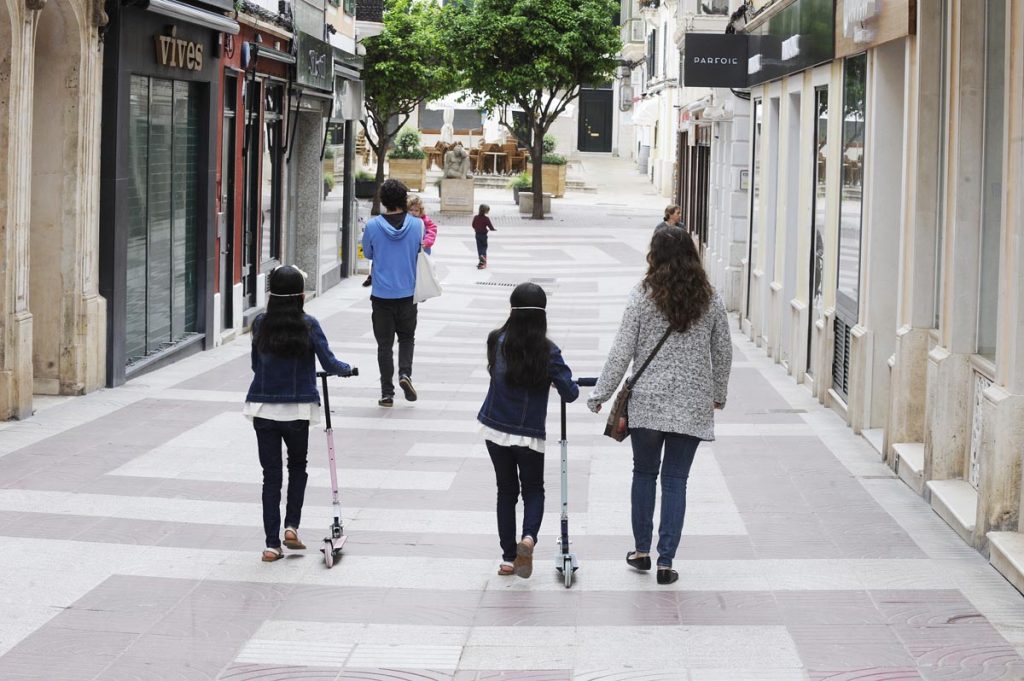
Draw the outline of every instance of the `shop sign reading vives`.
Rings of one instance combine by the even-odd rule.
[[[747,81],[748,36],[737,34],[686,33],[683,84],[688,87],[728,87],[739,88],[746,87]]]
[[[154,37],[157,63],[166,67],[182,69],[193,71],[202,71],[204,61],[204,47],[202,43],[177,38],[177,29],[172,27],[169,35],[158,35]]]

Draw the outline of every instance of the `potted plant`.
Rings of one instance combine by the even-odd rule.
[[[396,143],[389,155],[389,177],[400,180],[410,189],[421,191],[425,190],[426,166],[425,162],[426,154],[420,147],[420,135],[418,131],[407,128],[400,132],[396,139]]]
[[[565,193],[566,181],[566,168],[567,160],[565,156],[555,153],[557,142],[556,138],[549,133],[545,135],[543,140],[542,181],[544,189],[556,197],[563,197]],[[532,164],[528,163],[527,172],[532,174]]]
[[[328,196],[334,188],[335,184],[335,180],[333,174],[329,172],[323,172],[323,198],[326,200]]]
[[[508,185],[512,190],[515,203],[518,205],[521,191],[529,191],[532,187],[532,178],[530,174],[525,171],[513,177],[513,178]]]
[[[355,197],[361,199],[372,199],[376,191],[376,184],[375,177],[370,173],[364,170],[358,170],[355,175]]]

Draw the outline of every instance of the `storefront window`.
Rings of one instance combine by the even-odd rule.
[[[943,260],[945,236],[946,202],[947,193],[948,115],[949,55],[948,46],[949,30],[948,26],[949,18],[948,0],[941,0],[941,71],[939,97],[939,124],[937,128],[937,143],[939,164],[937,200],[938,201],[934,264],[935,275],[933,289],[933,328],[939,329],[941,321]]]
[[[198,204],[197,184],[200,116],[196,85],[179,81],[133,76],[130,83],[128,165],[130,172],[128,195],[128,244],[126,278],[126,356],[129,363],[172,345],[197,330]]]
[[[837,313],[850,325],[857,323],[859,296],[859,276],[862,222],[866,99],[866,54],[845,59],[843,103],[843,138],[841,162],[842,172],[837,299]]]
[[[763,116],[763,104],[761,99],[755,99],[753,106],[753,128],[751,141],[752,157],[752,174],[750,182],[751,207],[750,212],[750,223],[748,247],[748,261],[747,304],[746,315],[749,319],[751,307],[751,293],[752,273],[755,268],[758,255],[758,228],[761,176],[761,160],[758,153],[758,147],[761,137],[761,128]]]
[[[810,347],[812,326],[824,313],[823,284],[824,250],[824,233],[827,210],[827,181],[828,107],[828,90],[826,86],[815,89],[815,135],[813,148],[814,160],[814,191],[813,195],[810,288],[811,314],[809,319],[808,342]],[[807,368],[810,369],[811,352],[807,352]]]
[[[261,258],[264,263],[270,260],[280,260],[282,211],[281,206],[283,155],[283,118],[281,113],[283,94],[282,85],[268,84],[265,89],[265,109],[264,116],[265,132],[263,144],[261,176],[262,180],[261,209],[261,235],[262,241]]]
[[[1000,259],[1000,239],[1002,216],[1002,188],[1003,170],[1005,70],[1004,64],[1005,46],[1006,0],[990,0],[987,4],[987,25],[986,30],[984,142],[981,250],[977,339],[977,353],[991,360],[995,359]]]

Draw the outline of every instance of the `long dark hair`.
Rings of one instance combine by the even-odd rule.
[[[505,382],[512,387],[533,388],[544,387],[550,383],[548,368],[551,345],[546,336],[546,294],[540,286],[532,283],[523,283],[516,287],[510,298],[511,308],[509,318],[502,327],[490,332],[487,344],[488,369],[491,373],[496,365],[500,336],[505,335],[499,347],[506,365]]]
[[[304,357],[312,351],[309,326],[305,319],[303,307],[304,299],[304,277],[299,270],[291,266],[282,266],[273,270],[269,276],[270,295],[268,296],[267,311],[261,318],[253,340],[259,352],[294,358]]]
[[[683,228],[661,229],[654,234],[647,258],[648,269],[642,284],[643,289],[651,298],[675,331],[684,332],[707,311],[714,292],[708,279],[691,236]]]

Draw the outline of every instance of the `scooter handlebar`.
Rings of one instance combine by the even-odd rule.
[[[322,378],[327,377],[335,375],[328,372],[322,371],[318,371],[316,374],[317,378]],[[359,376],[359,371],[357,367],[351,367],[351,373],[347,376],[352,377]]]
[[[577,384],[582,387],[591,387],[596,385],[598,378],[596,377],[580,377],[575,380]]]

